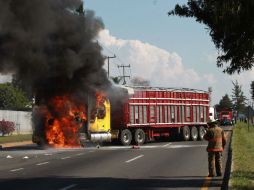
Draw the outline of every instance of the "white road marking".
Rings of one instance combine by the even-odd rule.
[[[67,156],[69,157],[65,157],[61,158],[63,160],[71,158],[72,157]]]
[[[49,162],[44,162],[36,164],[38,166],[49,164]]]
[[[79,154],[75,154],[78,156],[84,155],[84,153],[77,153]]]
[[[169,147],[167,148],[174,148],[172,149],[177,148],[186,148],[199,147],[205,147],[208,145],[172,145]]]
[[[23,159],[30,159],[28,158],[30,157],[27,156],[23,157]]]
[[[61,190],[68,190],[76,186],[77,186],[77,184],[74,184],[70,185],[60,189]]]
[[[173,143],[168,143],[164,145],[161,147],[166,147],[171,144]]]
[[[141,149],[145,149],[154,148],[160,148],[161,146],[154,145],[151,145],[147,146],[140,146]]]
[[[93,153],[95,151],[89,151],[89,153]]]
[[[24,170],[24,168],[20,168],[16,169],[10,170],[10,172],[14,172],[22,170]]]
[[[129,149],[133,146],[109,146],[107,147],[101,147],[101,149]]]
[[[145,155],[141,155],[139,156],[138,156],[132,159],[125,161],[126,163],[130,163],[131,162],[144,156]]]
[[[53,154],[47,153],[43,155],[49,156]]]
[[[14,158],[10,155],[7,155],[6,159],[7,158],[9,159]]]

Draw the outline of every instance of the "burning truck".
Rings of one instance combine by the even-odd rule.
[[[87,97],[87,102],[86,107],[75,108],[70,112],[66,112],[69,119],[63,118],[55,120],[47,117],[45,126],[46,130],[45,139],[48,143],[58,147],[59,143],[63,146],[62,133],[66,134],[66,144],[81,146],[83,142],[88,140],[96,143],[103,142],[119,141],[122,145],[141,144],[162,137],[170,138],[171,137],[177,137],[186,141],[191,140],[195,141],[203,139],[209,118],[209,93],[205,91],[190,89],[162,88],[148,87],[137,87],[123,86],[115,89],[113,93],[106,94],[97,92]],[[38,138],[34,134],[34,142],[39,143]],[[68,101],[60,105],[69,105]],[[75,111],[81,112],[77,115],[75,117]],[[70,125],[65,125],[66,119]],[[71,137],[76,137],[70,141]],[[53,134],[53,140],[51,135],[47,134]],[[72,144],[73,141],[77,144]],[[61,121],[63,124],[61,127]]]
[[[193,140],[202,139],[209,115],[209,96],[208,92],[198,90],[186,89],[139,87],[123,87],[114,89],[111,85],[103,68],[106,59],[102,54],[102,48],[97,42],[99,32],[105,28],[101,18],[96,17],[93,11],[84,9],[82,0],[0,0],[0,73],[12,74],[18,86],[28,94],[30,98],[35,96],[35,103],[33,109],[33,141],[39,144],[48,144],[55,147],[80,147],[83,139],[98,142],[117,140],[124,145],[129,145],[132,141],[137,144],[141,144],[147,141],[162,137],[180,136],[185,140]]]

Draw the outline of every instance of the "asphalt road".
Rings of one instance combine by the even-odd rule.
[[[39,190],[43,189],[48,190],[54,189],[55,190],[102,189],[104,190],[109,189],[147,189],[151,190],[156,189],[217,189],[221,189],[223,182],[223,177],[218,177],[210,178],[206,177],[208,173],[207,164],[207,155],[206,148],[207,142],[203,141],[190,142],[165,142],[149,143],[135,150],[131,147],[113,146],[106,146],[98,148],[92,147],[73,149],[49,149],[43,150],[33,145],[24,147],[17,147],[6,149],[0,151],[0,188],[4,190],[24,189]],[[224,152],[224,167],[226,164],[228,146]],[[231,132],[230,128],[225,128],[229,140],[231,136]]]

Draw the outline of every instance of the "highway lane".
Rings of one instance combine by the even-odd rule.
[[[63,149],[59,150],[55,149],[41,150],[35,147],[2,151],[0,157],[0,181],[1,189],[102,189],[203,189],[207,189],[206,185],[211,189],[220,189],[222,182],[222,178],[217,177],[210,179],[206,178],[207,174],[207,164],[206,141],[198,142],[172,142],[150,143],[138,149],[133,149],[130,147],[109,146],[98,149],[96,147],[81,149]],[[9,156],[13,158],[6,158]]]

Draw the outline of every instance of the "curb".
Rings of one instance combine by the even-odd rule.
[[[14,142],[4,143],[0,144],[0,149],[14,147],[18,146],[22,146],[34,144],[31,140],[30,141],[26,141]]]
[[[229,186],[230,182],[230,178],[232,166],[232,146],[231,146],[233,135],[233,129],[232,132],[230,139],[228,150],[227,159],[226,163],[224,176],[222,185],[221,190],[229,190],[230,188]]]

